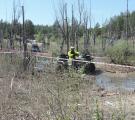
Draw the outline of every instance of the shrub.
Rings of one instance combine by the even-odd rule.
[[[44,35],[40,32],[38,32],[38,33],[35,37],[38,42],[43,42],[44,38]]]
[[[106,52],[109,57],[110,57],[112,62],[114,63],[121,64],[126,64],[127,62],[127,58],[130,52],[129,48],[126,42],[127,41],[118,41],[113,47],[109,48],[108,48]]]

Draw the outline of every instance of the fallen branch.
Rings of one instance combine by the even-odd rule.
[[[11,78],[11,83],[10,86],[12,92],[14,80],[15,76],[15,72],[14,75],[12,79]]]

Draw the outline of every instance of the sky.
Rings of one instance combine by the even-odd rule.
[[[51,25],[54,23],[56,17],[56,13],[55,10],[56,10],[58,15],[58,9],[62,0],[15,0],[16,5],[18,9],[18,12],[21,7],[20,6],[24,5],[25,11],[25,19],[31,19],[34,24]],[[93,27],[98,21],[101,25],[102,24],[106,21],[105,20],[115,15],[119,15],[122,12],[126,11],[126,1],[128,0],[91,0],[91,9],[92,19],[92,23]],[[11,22],[13,14],[13,0],[0,0],[0,19],[6,20]],[[68,6],[68,13],[71,13],[71,9],[72,3],[75,7],[74,6],[75,12],[75,16],[78,16],[78,0],[64,0],[67,2]],[[134,11],[135,9],[135,0],[129,0],[129,9],[130,11]],[[84,0],[85,2],[85,9],[89,10],[88,11],[89,13],[90,9],[90,0]],[[20,20],[21,22],[21,17]],[[69,15],[70,17],[70,14]]]

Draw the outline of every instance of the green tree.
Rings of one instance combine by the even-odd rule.
[[[25,30],[27,38],[33,38],[35,32],[34,29],[34,25],[32,21],[30,20],[26,20],[25,23]]]
[[[97,23],[94,28],[95,34],[97,36],[101,35],[101,30],[100,25],[101,24]]]
[[[107,49],[107,54],[111,59],[113,63],[124,64],[128,63],[127,62],[127,58],[129,57],[130,53],[129,47],[128,47],[126,42],[124,41],[117,41],[117,43],[112,47]]]
[[[10,32],[11,32],[11,24],[5,21],[1,20],[0,21],[0,30],[4,31],[3,32],[3,37],[6,38],[8,37]]]
[[[132,32],[135,31],[135,11],[131,13],[129,18],[130,20],[130,25]]]

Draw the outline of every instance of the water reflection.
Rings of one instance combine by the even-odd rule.
[[[101,73],[101,74],[96,76],[96,84],[102,88],[103,88],[108,91],[121,90],[131,91],[135,91],[135,75],[131,77],[130,75],[126,74],[122,74],[106,73]]]

